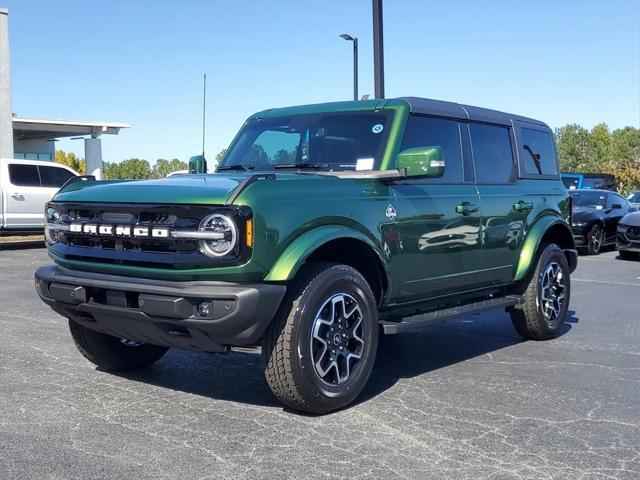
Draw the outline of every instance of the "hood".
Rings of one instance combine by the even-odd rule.
[[[620,220],[620,224],[631,226],[640,226],[640,211],[638,212],[632,212],[627,214]]]
[[[67,202],[134,203],[193,204],[210,204],[215,205],[224,204],[234,190],[245,177],[244,175],[228,174],[230,175],[212,174],[210,175],[185,175],[156,180],[132,181],[77,181],[60,190],[52,200],[56,201]]]
[[[587,208],[583,207],[574,207],[572,210],[572,219],[574,224],[584,222],[589,220],[598,218],[602,218],[604,211],[603,209],[598,209],[591,207]]]

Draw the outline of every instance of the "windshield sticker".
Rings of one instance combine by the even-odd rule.
[[[372,127],[372,133],[377,134],[381,133],[383,131],[384,127],[382,124],[377,124]]]
[[[374,158],[363,158],[361,159],[357,159],[356,168],[356,170],[372,170],[374,165]]]

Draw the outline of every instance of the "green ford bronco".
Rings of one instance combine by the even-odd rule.
[[[162,357],[169,347],[210,352],[261,350],[264,356],[266,381],[275,395],[289,408],[323,414],[351,403],[363,389],[372,370],[380,335],[394,334],[445,318],[494,309],[507,310],[518,333],[528,339],[547,340],[562,332],[570,297],[570,275],[578,262],[569,222],[571,203],[560,177],[552,133],[543,122],[475,107],[413,97],[325,104],[267,110],[249,117],[213,174],[192,174],[151,181],[98,181],[88,176],[65,185],[46,207],[46,241],[54,264],[36,270],[36,288],[43,301],[69,320],[70,331],[81,354],[104,370],[118,371],[146,367]]]

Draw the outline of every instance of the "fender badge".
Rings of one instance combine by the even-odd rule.
[[[385,216],[391,221],[395,220],[395,219],[397,215],[395,208],[390,204],[389,204],[386,209]]]

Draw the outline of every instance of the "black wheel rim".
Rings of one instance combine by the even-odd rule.
[[[331,386],[341,385],[352,377],[362,358],[365,347],[363,313],[358,301],[353,297],[345,293],[336,293],[325,301],[318,311],[313,321],[310,350],[315,373],[321,381]]]

